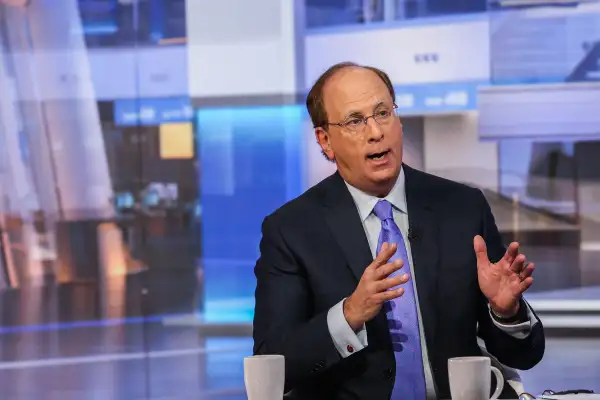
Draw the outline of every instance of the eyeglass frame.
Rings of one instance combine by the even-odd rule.
[[[363,124],[362,130],[367,126],[369,118],[373,118],[376,123],[380,124],[376,118],[377,113],[360,118],[356,116],[348,119],[356,119],[360,120]],[[344,122],[337,122],[335,123],[331,122],[327,122],[323,125],[315,127],[315,128],[327,126],[331,125],[340,127],[343,129],[349,130],[347,127],[350,121]],[[397,104],[393,103],[392,110],[390,116],[395,113],[398,118],[397,110],[398,108]]]

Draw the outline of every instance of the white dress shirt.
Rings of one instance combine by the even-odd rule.
[[[343,358],[347,357],[368,346],[367,334],[365,324],[359,332],[355,333],[348,324],[343,313],[343,299],[330,309],[327,317],[328,329],[338,351]],[[353,198],[362,221],[372,254],[374,259],[381,229],[381,221],[372,212],[375,205],[381,199],[365,193],[346,183]],[[393,217],[403,236],[406,240],[408,234],[409,224],[404,182],[405,178],[403,168],[401,170],[399,178],[393,189],[384,199],[390,202],[393,207]],[[423,357],[427,390],[427,399],[437,399],[436,395],[431,366],[429,362],[425,340],[420,308],[418,308],[419,327]],[[528,306],[529,321],[513,325],[504,325],[492,320],[496,326],[517,338],[524,338],[529,335],[532,327],[537,321]],[[410,265],[410,282],[414,288],[417,308],[419,304],[410,245],[409,241],[405,240],[406,248]],[[347,349],[352,348],[352,353]]]

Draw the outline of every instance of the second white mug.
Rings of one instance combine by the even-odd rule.
[[[487,357],[457,357],[448,360],[448,366],[450,389],[452,400],[482,400],[486,399],[495,400],[499,397],[504,387],[504,380],[501,372],[498,368],[491,366],[491,360]],[[491,386],[491,376],[490,371],[495,374],[497,385],[491,398],[489,397]]]

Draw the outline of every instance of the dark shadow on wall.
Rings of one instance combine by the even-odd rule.
[[[576,164],[572,146],[562,143],[534,143],[532,150],[532,157],[529,170],[529,177],[527,187],[527,193],[530,197],[548,201],[574,201],[576,197],[575,193],[576,189]],[[543,178],[542,180],[534,178]]]

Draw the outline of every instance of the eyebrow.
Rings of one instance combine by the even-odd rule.
[[[343,120],[345,120],[353,116],[362,116],[362,112],[354,110],[347,113]],[[386,104],[385,101],[381,100],[377,102],[373,108],[373,112],[374,111],[378,108]]]

